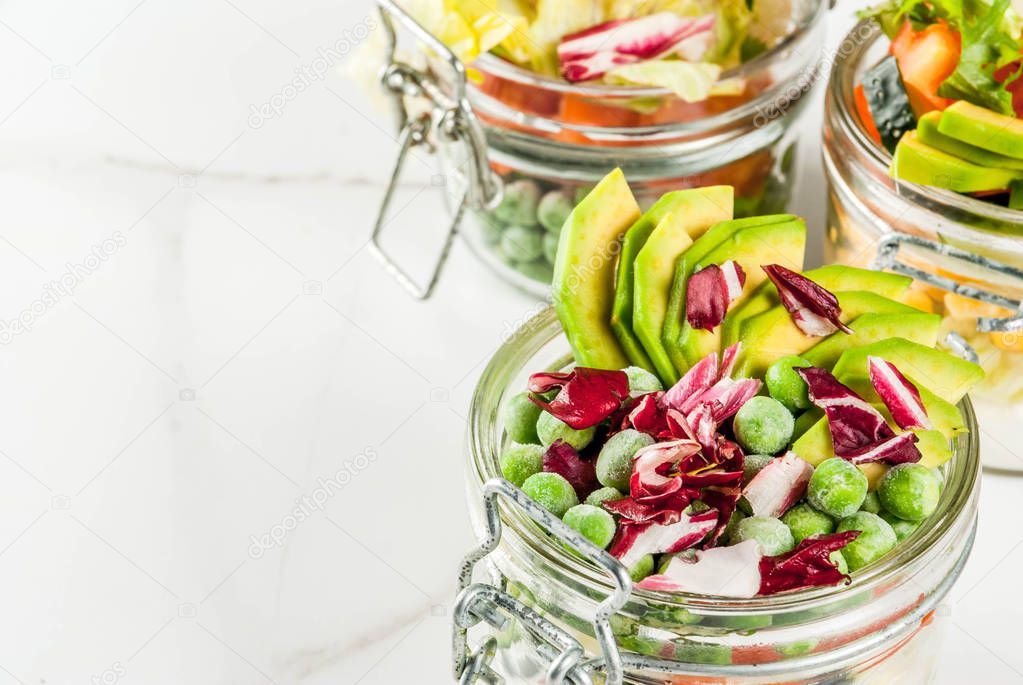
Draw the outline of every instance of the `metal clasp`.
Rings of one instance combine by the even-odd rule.
[[[499,498],[514,505],[558,540],[576,550],[607,572],[616,587],[613,593],[598,605],[593,623],[595,635],[603,653],[601,668],[606,672],[606,685],[621,685],[624,673],[621,656],[610,625],[610,618],[625,605],[632,590],[632,581],[626,568],[615,558],[596,546],[531,499],[526,494],[504,479],[496,478],[486,482],[483,488],[483,500],[486,528],[479,545],[463,559],[458,579],[453,631],[454,676],[463,682],[464,673],[475,661],[475,654],[470,655],[467,635],[469,628],[484,621],[500,630],[508,619],[501,612],[509,614],[521,622],[530,633],[542,642],[541,653],[550,663],[546,676],[547,685],[559,685],[568,682],[578,685],[593,685],[588,670],[596,664],[581,662],[585,652],[578,641],[565,631],[499,588],[485,583],[472,584],[473,572],[479,562],[496,549],[501,538],[503,527],[500,516]]]
[[[1023,270],[1001,262],[948,245],[917,236],[898,232],[885,235],[880,241],[871,268],[891,271],[905,275],[945,291],[1017,312],[1009,317],[978,317],[977,330],[981,332],[1015,332],[1023,330],[1023,302],[988,290],[961,283],[951,278],[919,269],[897,259],[899,250],[905,244],[948,257],[1013,278],[1023,285]]]
[[[501,186],[488,161],[485,136],[467,98],[465,65],[440,41],[391,0],[377,0],[387,43],[386,55],[387,65],[382,73],[381,82],[391,101],[399,131],[399,153],[372,232],[370,242],[371,250],[406,290],[417,299],[425,299],[430,296],[446,260],[465,210],[469,206],[482,210],[495,206],[500,200]],[[465,192],[458,202],[440,254],[425,285],[417,283],[383,247],[380,238],[405,161],[414,148],[422,146],[435,153],[433,139],[444,145],[465,145],[467,159],[453,172],[462,174]],[[452,76],[450,83],[442,84],[431,74],[398,59],[395,21],[417,38],[430,53],[439,56],[448,67]],[[429,111],[411,119],[406,104],[406,97],[424,98],[429,104]],[[469,168],[467,173],[460,168],[467,164]]]

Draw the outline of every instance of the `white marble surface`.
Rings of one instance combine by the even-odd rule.
[[[477,375],[508,329],[534,307],[530,299],[505,287],[458,244],[437,295],[427,304],[414,304],[366,253],[368,229],[394,149],[389,125],[334,69],[291,98],[283,94],[298,69],[315,69],[319,50],[357,33],[370,15],[368,1],[278,3],[267,0],[113,0],[92,3],[4,0],[0,12],[0,244],[0,426],[0,683],[343,683],[448,682],[448,609],[457,559],[470,543],[461,484],[466,407]],[[951,648],[941,653],[942,683],[1023,681],[1023,653],[1018,648],[1020,542],[1017,480],[987,475],[977,550],[951,602]],[[400,217],[413,222],[424,240],[439,216],[425,164],[416,163]],[[823,197],[816,151],[804,155],[810,181],[798,203],[814,226],[821,226]],[[252,113],[271,101],[282,107],[262,121]]]

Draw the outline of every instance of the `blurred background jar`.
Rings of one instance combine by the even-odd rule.
[[[838,50],[825,97],[824,164],[829,190],[826,261],[886,268],[917,277],[915,306],[943,314],[945,330],[962,335],[973,348],[988,377],[972,394],[984,439],[983,460],[985,467],[1023,473],[1023,451],[1018,448],[1017,432],[1023,417],[1023,320],[1019,313],[1023,287],[1023,213],[951,191],[899,181],[888,176],[891,155],[869,136],[854,95],[865,71],[888,55],[889,41],[872,21],[861,22],[849,33]]]
[[[454,107],[464,87],[463,135],[443,135],[435,148],[440,155],[448,205],[457,229],[476,255],[512,284],[539,297],[547,295],[559,231],[572,206],[613,167],[623,168],[643,209],[667,191],[723,183],[736,187],[736,216],[784,212],[796,192],[799,132],[795,125],[824,69],[822,58],[827,3],[822,0],[793,0],[790,32],[775,48],[723,73],[710,97],[698,102],[687,102],[668,89],[569,82],[538,74],[487,53],[471,63],[471,78],[465,78],[463,69],[440,57],[444,46],[437,41],[425,46],[426,64],[422,78],[433,81]],[[428,85],[422,89],[430,99],[434,124],[459,118],[438,108]],[[396,7],[385,11],[385,20],[409,26]],[[407,283],[414,295],[425,296],[430,288]],[[402,269],[384,253],[385,258],[400,277]],[[409,95],[406,83],[396,90]],[[399,121],[414,120],[399,112]]]

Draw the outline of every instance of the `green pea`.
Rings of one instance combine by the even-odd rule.
[[[500,249],[503,255],[512,263],[527,263],[542,257],[543,253],[542,234],[537,229],[516,225],[510,225],[503,232],[500,239]]]
[[[653,573],[655,566],[655,560],[652,554],[647,554],[640,558],[629,570],[630,576],[634,582],[639,582]]]
[[[639,395],[663,390],[663,386],[660,380],[654,374],[647,370],[637,366],[630,366],[624,369],[628,378],[630,394]]]
[[[829,558],[835,565],[840,572],[846,576],[849,572],[849,566],[842,554],[841,550],[836,550],[830,554]]]
[[[804,502],[791,508],[782,516],[781,521],[788,526],[796,544],[814,535],[824,535],[832,533],[835,527],[835,521],[826,514],[818,511]]]
[[[905,463],[894,466],[881,478],[877,491],[880,502],[884,509],[905,521],[921,521],[932,513],[937,507],[940,497],[940,482],[930,469],[919,464]]]
[[[585,504],[589,504],[595,506],[602,507],[603,503],[609,501],[613,501],[624,498],[624,495],[616,489],[611,487],[602,487],[592,492],[585,500]]]
[[[886,511],[882,511],[879,516],[889,523],[896,534],[897,542],[901,544],[904,540],[914,533],[920,526],[922,522],[907,521],[899,518],[890,512]]]
[[[511,267],[531,280],[545,283],[551,283],[553,276],[553,270],[550,264],[542,259],[537,259],[527,262],[520,262],[518,261],[511,263]]]
[[[545,229],[556,236],[561,230],[567,218],[574,207],[572,199],[562,191],[552,191],[545,194],[539,201],[536,214],[539,222]]]
[[[758,396],[750,399],[739,409],[733,420],[733,431],[737,440],[747,453],[766,454],[775,454],[787,446],[792,437],[794,429],[794,418],[787,408],[772,397]]]
[[[502,412],[503,421],[505,430],[511,440],[518,443],[529,444],[540,444],[536,429],[537,422],[540,417],[542,409],[531,401],[528,393],[520,393],[510,397]]]
[[[502,474],[505,478],[517,487],[521,488],[526,479],[543,470],[543,457],[545,450],[542,446],[533,444],[521,444],[513,443],[502,452],[499,460]]]
[[[721,535],[721,539],[726,540],[731,540],[732,536],[734,533],[735,528],[742,519],[745,518],[745,514],[737,509],[738,510],[733,511]]]
[[[647,434],[631,429],[626,429],[612,436],[602,447],[597,457],[595,467],[598,480],[602,485],[615,488],[623,492],[628,492],[633,466],[633,458],[637,451],[654,443],[654,439]]]
[[[780,402],[792,413],[802,411],[810,407],[806,382],[792,369],[797,368],[806,368],[812,366],[810,362],[798,356],[786,356],[778,359],[769,367],[765,375],[765,381],[768,391],[772,397]]]
[[[611,514],[595,506],[587,504],[579,504],[570,508],[564,515],[563,520],[567,525],[580,533],[596,546],[603,549],[609,545],[614,537],[616,530],[616,524]]]
[[[772,455],[758,454],[750,454],[745,456],[743,466],[743,485],[747,485],[752,480],[754,476],[762,470],[766,464],[774,458]]]
[[[854,530],[860,531],[860,535],[841,550],[850,570],[855,571],[864,567],[880,559],[893,549],[897,543],[897,537],[890,524],[879,516],[868,512],[859,511],[841,520],[836,528],[839,533]]]
[[[542,239],[542,251],[544,260],[551,265],[555,264],[559,241],[558,236],[550,233],[545,233]]]
[[[730,539],[732,544],[737,544],[749,540],[755,540],[759,543],[762,553],[766,556],[775,556],[792,550],[796,545],[792,534],[788,527],[778,519],[764,516],[752,516],[738,521]]]
[[[854,464],[838,457],[833,457],[822,462],[816,467],[807,487],[807,499],[814,508],[835,518],[843,518],[849,516],[858,510],[865,499],[868,489],[867,477]]]
[[[873,491],[867,492],[867,494],[861,506],[861,510],[876,514],[880,513],[882,507],[877,492]]]
[[[501,201],[494,211],[494,215],[500,220],[510,224],[532,225],[536,224],[536,212],[540,196],[539,186],[533,181],[526,179],[522,179],[505,184]]]
[[[549,472],[540,472],[528,477],[522,485],[522,489],[526,495],[556,516],[560,518],[570,509],[578,504],[578,498],[572,486],[565,478],[558,474]]]
[[[578,430],[574,429],[547,412],[542,412],[537,422],[536,427],[537,434],[542,444],[548,446],[560,439],[578,451],[586,447],[592,440],[595,434],[595,427]]]
[[[489,213],[483,212],[473,213],[474,218],[474,222],[484,243],[490,246],[496,246],[499,242],[504,229],[504,225]]]

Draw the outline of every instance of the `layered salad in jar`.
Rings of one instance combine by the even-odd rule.
[[[610,173],[568,214],[555,258],[554,307],[576,362],[568,368],[538,369],[504,407],[505,442],[499,461],[504,478],[626,567],[639,590],[748,599],[849,582],[855,574],[885,559],[927,522],[943,495],[943,466],[952,458],[951,441],[966,429],[958,403],[985,376],[980,367],[938,347],[941,315],[920,309],[909,277],[840,265],[803,270],[806,225],[798,216],[781,214],[735,219],[732,187],[714,186],[670,192],[642,213],[620,171]],[[623,647],[642,649],[625,637]]]

